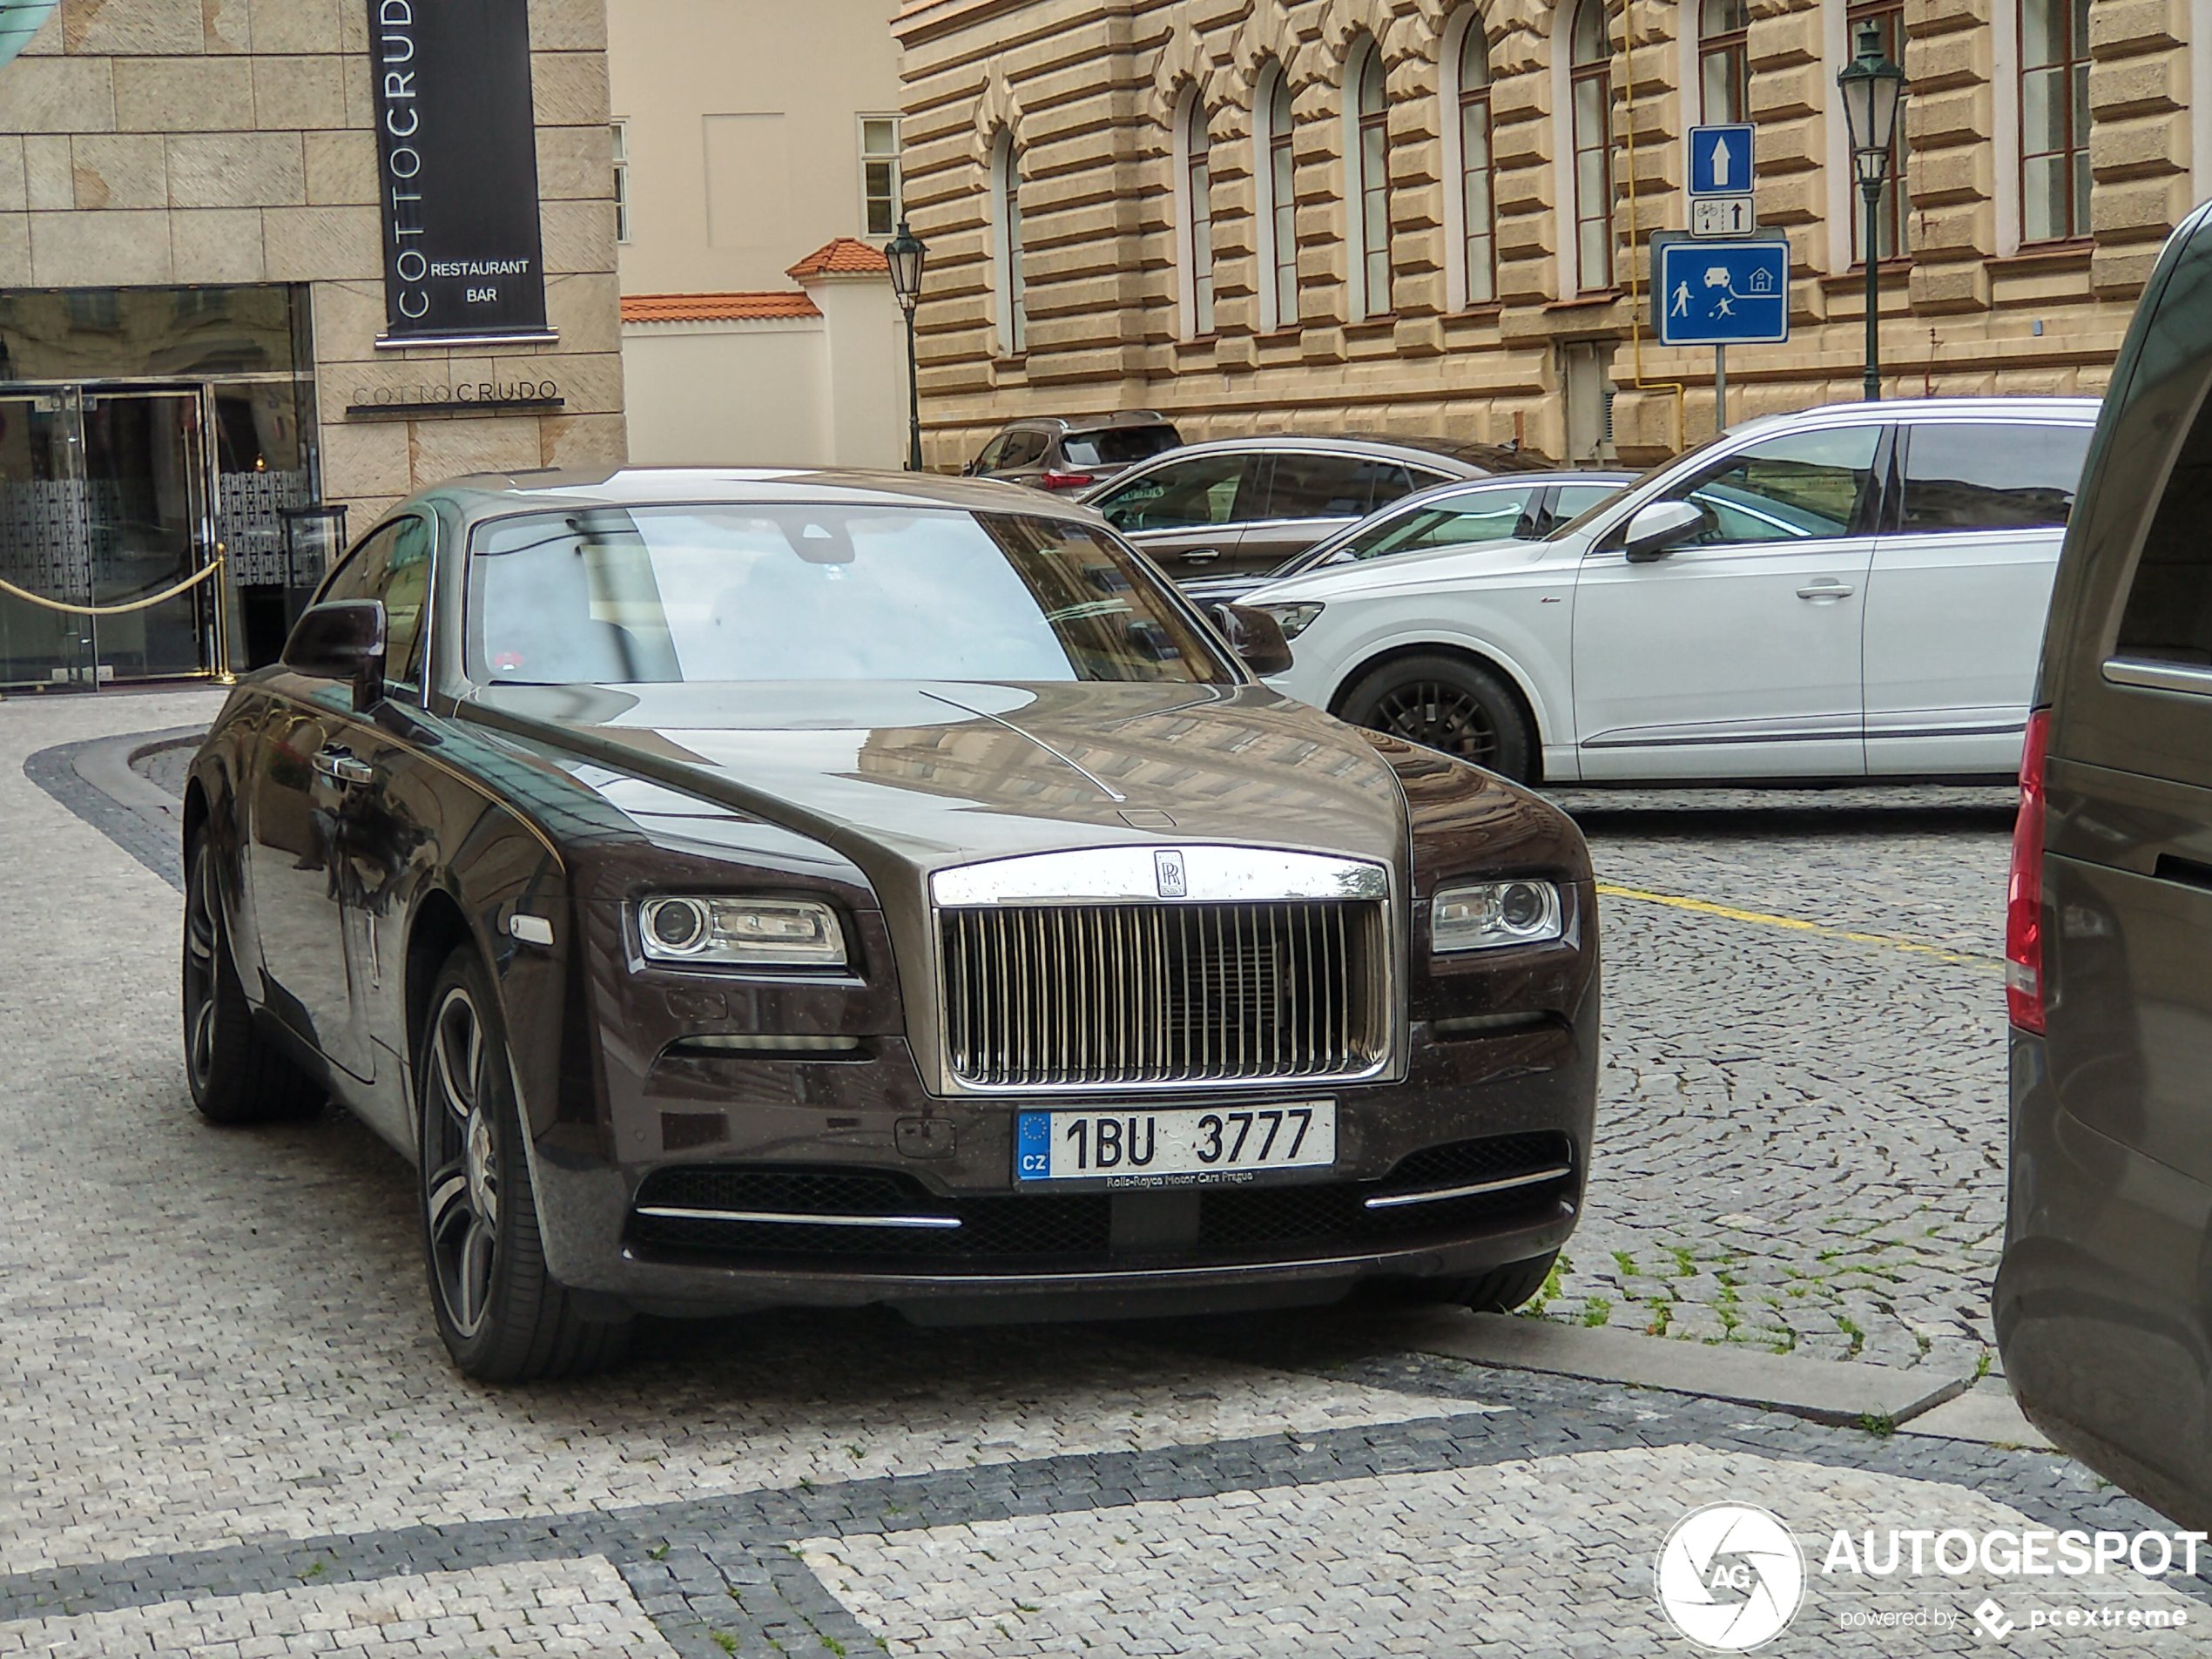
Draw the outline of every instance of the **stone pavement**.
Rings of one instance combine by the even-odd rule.
[[[778,1316],[652,1329],[627,1371],[588,1383],[493,1390],[455,1378],[430,1327],[406,1171],[380,1143],[338,1114],[279,1130],[214,1131],[190,1111],[177,1055],[178,895],[165,878],[89,821],[50,761],[57,746],[204,721],[214,700],[203,692],[0,702],[0,1049],[10,1062],[0,1092],[0,1653],[728,1654],[1687,1652],[1650,1595],[1652,1559],[1676,1517],[1715,1497],[1763,1503],[1789,1521],[1810,1555],[1807,1604],[1772,1653],[1987,1647],[1965,1619],[1985,1595],[2013,1608],[2025,1651],[2194,1649],[2212,1593],[2199,1579],[2119,1577],[2054,1588],[2080,1603],[2193,1615],[2186,1629],[2067,1638],[2031,1631],[2020,1580],[1844,1580],[1818,1571],[1830,1527],[2149,1527],[2149,1515],[2057,1454],[1819,1425],[1717,1399],[1477,1366],[1399,1346],[1390,1323],[1332,1315],[1076,1328],[923,1332],[880,1314]],[[1782,1318],[1804,1309],[1799,1350],[1838,1348],[1814,1316],[1841,1310],[1898,1360],[1919,1357],[1908,1318],[1934,1324],[1926,1364],[1974,1356],[1986,1235],[1961,1231],[1945,1269],[1918,1242],[1994,1217],[1994,1063],[1975,1048],[1994,981],[1966,962],[1615,897],[1607,906],[1615,1062],[1591,1213],[1549,1312],[1585,1316],[1610,1291],[1609,1321],[1680,1332],[1728,1305],[1760,1307],[1768,1256],[1811,1274],[1849,1202],[1888,1206],[1851,1271],[1777,1279]],[[2001,867],[2002,821],[1986,811],[1863,823],[1592,826],[1609,882],[1989,952],[1971,887]],[[1845,1626],[1844,1615],[1941,1608],[1949,1622],[1897,1630]],[[1830,1199],[1808,1218],[1775,1197],[1777,1182]]]

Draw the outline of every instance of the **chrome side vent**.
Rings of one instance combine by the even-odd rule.
[[[973,1086],[1020,1088],[1208,1082],[1362,1076],[1386,1062],[1391,1040],[1385,905],[1367,900],[1299,900],[1283,902],[1022,906],[948,909],[939,914],[948,1062],[956,1078]]]

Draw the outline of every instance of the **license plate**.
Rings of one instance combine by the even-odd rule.
[[[1016,1173],[1021,1184],[1084,1182],[1105,1188],[1246,1184],[1280,1171],[1327,1169],[1336,1161],[1335,1101],[1313,1100],[1263,1106],[1021,1112],[1017,1116]]]

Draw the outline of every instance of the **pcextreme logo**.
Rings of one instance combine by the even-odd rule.
[[[1676,1629],[1692,1643],[1714,1651],[1740,1652],[1757,1648],[1784,1630],[1797,1611],[1804,1593],[1805,1563],[1797,1543],[1785,1525],[1771,1513],[1754,1506],[1722,1502],[1698,1507],[1677,1521],[1662,1544],[1656,1564],[1656,1592],[1661,1607]]]

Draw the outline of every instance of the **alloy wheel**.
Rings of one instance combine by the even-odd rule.
[[[1396,688],[1384,696],[1376,707],[1372,725],[1379,730],[1479,765],[1494,765],[1499,752],[1499,733],[1483,706],[1463,689],[1436,680],[1420,680]]]
[[[483,1323],[497,1266],[499,1210],[499,1104],[491,1084],[491,1055],[479,1012],[465,987],[449,988],[435,1015],[423,1105],[428,1230],[435,1276],[448,1316],[461,1336],[472,1336]]]

